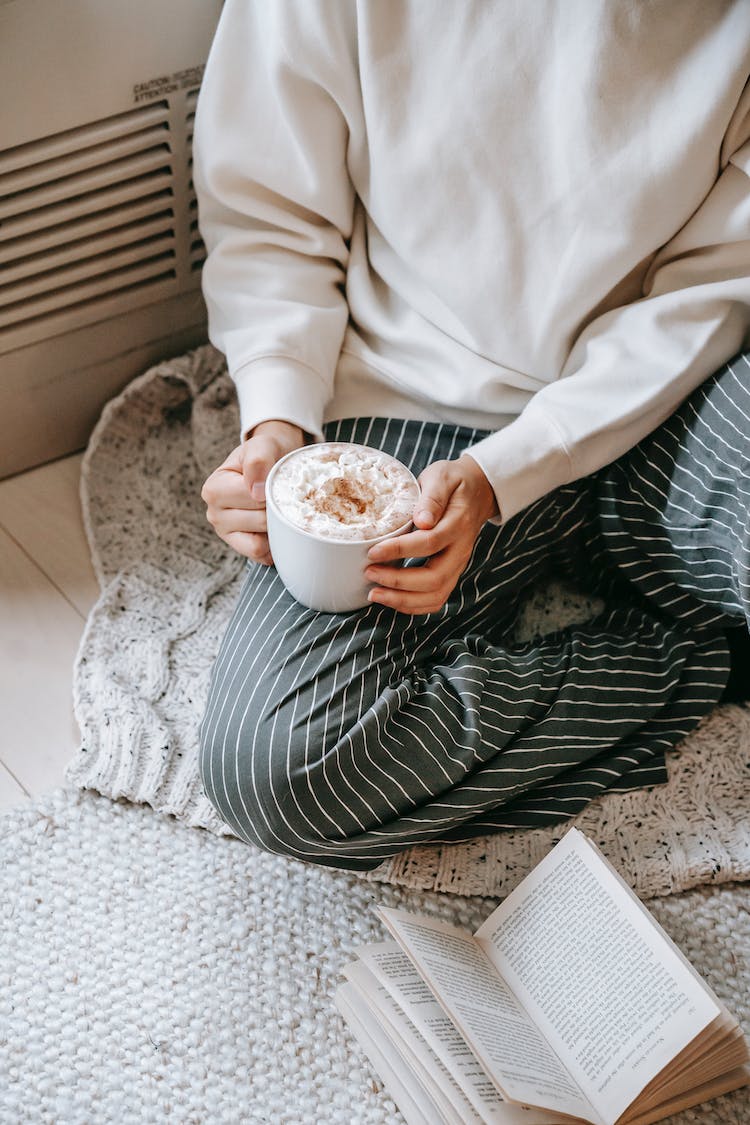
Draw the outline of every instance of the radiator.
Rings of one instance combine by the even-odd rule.
[[[191,176],[192,124],[202,71],[222,3],[217,0],[0,0],[0,465],[0,478],[84,447],[104,403],[144,368],[206,340],[205,310],[199,289],[203,253]]]

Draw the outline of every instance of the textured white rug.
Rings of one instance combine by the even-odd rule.
[[[125,797],[219,834],[228,831],[203,795],[197,771],[197,733],[213,661],[243,578],[244,561],[223,545],[206,522],[199,493],[202,482],[237,440],[238,421],[234,394],[220,355],[208,347],[156,367],[135,381],[105,409],[83,462],[82,500],[93,559],[103,593],[89,620],[76,668],[75,705],[84,743],[68,773],[69,781],[115,798]],[[670,783],[650,791],[604,796],[574,821],[596,841],[643,897],[679,891],[700,884],[750,878],[750,712],[736,706],[719,708],[669,759]],[[382,865],[371,878],[417,888],[446,890],[461,894],[505,894],[559,838],[560,828],[500,834],[462,845],[417,848]],[[521,635],[543,632],[591,614],[595,604],[557,587],[536,598],[526,609]]]
[[[354,946],[384,936],[372,911],[373,904],[401,905],[473,927],[491,911],[487,900],[411,890],[264,855],[236,841],[186,827],[146,807],[113,802],[91,792],[59,791],[29,807],[5,816],[0,822],[0,1125],[311,1125],[396,1125],[401,1119],[337,1016],[332,995]],[[750,915],[745,887],[724,886],[651,900],[649,907],[750,1032]],[[748,1091],[740,1091],[672,1119],[672,1125],[748,1125],[750,1110]]]

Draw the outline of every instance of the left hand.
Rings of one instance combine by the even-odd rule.
[[[368,554],[369,564],[365,572],[366,579],[376,584],[369,594],[369,600],[408,614],[425,614],[439,611],[448,599],[470,559],[476,539],[485,522],[499,513],[497,501],[487,478],[477,462],[470,455],[463,455],[456,460],[434,462],[419,477],[421,493],[413,518],[416,530],[384,541],[372,547]],[[404,558],[427,558],[427,562],[417,567],[398,567],[383,565]]]

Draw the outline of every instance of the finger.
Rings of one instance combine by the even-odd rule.
[[[422,594],[415,594],[376,587],[369,592],[368,599],[371,604],[379,604],[409,615],[422,615],[437,612],[443,608],[444,602],[433,596],[426,596]]]
[[[224,536],[232,532],[240,532],[265,535],[267,528],[267,519],[265,509],[253,510],[228,508],[230,509],[208,509],[207,518],[219,535]]]
[[[273,465],[279,457],[278,445],[271,437],[260,434],[248,441],[244,448],[242,456],[242,470],[245,482],[255,502],[265,502],[265,481]]]
[[[234,448],[219,467],[217,471],[226,470],[224,469],[242,473],[242,468],[243,446],[241,445]]]
[[[413,592],[419,592],[430,591],[434,584],[434,576],[428,573],[426,565],[402,568],[381,566],[376,567],[372,566],[367,567],[365,571],[365,578],[375,586],[396,590],[407,590]]]
[[[440,520],[447,508],[456,486],[456,482],[448,462],[444,461],[434,463],[427,467],[419,477],[420,493],[413,516],[413,521],[417,527],[424,529],[433,528]]]
[[[235,551],[253,561],[266,565],[271,565],[273,561],[269,548],[267,536],[258,534],[254,534],[238,531],[234,531],[222,537]]]
[[[205,482],[202,492],[203,501],[211,508],[220,509],[234,509],[255,510],[261,506],[253,497],[241,472],[231,470],[219,469]]]
[[[443,552],[431,558],[425,565],[408,567],[368,566],[365,571],[365,577],[375,585],[389,589],[428,594],[440,591],[449,592],[455,584],[465,566],[464,556],[457,557],[453,552]]]
[[[387,573],[375,575],[373,571],[366,572],[369,579],[377,590],[400,594],[410,598],[430,599],[432,603],[442,605],[447,601],[456,587],[464,570],[467,561],[465,556],[445,556],[440,555],[422,567],[392,568]]]
[[[368,562],[374,563],[389,562],[400,559],[415,558],[427,558],[436,554],[450,545],[455,536],[454,520],[446,518],[440,521],[438,526],[430,530],[418,530],[388,539],[374,545],[368,552]]]

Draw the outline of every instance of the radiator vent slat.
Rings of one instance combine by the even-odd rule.
[[[65,334],[109,318],[121,315],[123,311],[162,301],[174,294],[174,271],[170,269],[142,280],[133,282],[70,305],[60,311],[36,317],[28,317],[6,329],[0,327],[0,352],[7,349],[8,343],[12,341],[12,347],[22,347],[40,340],[40,335],[46,340],[60,334]]]
[[[199,91],[198,87],[196,89],[188,91],[186,99],[186,106],[187,110],[186,121],[186,132],[189,148],[189,154],[191,154],[197,102]],[[193,162],[189,155],[190,163]]]
[[[173,240],[168,236],[147,240],[144,244],[132,246],[89,258],[39,274],[18,284],[3,285],[0,289],[0,307],[11,308],[21,302],[43,297],[55,298],[59,295],[66,304],[65,294],[68,290],[99,278],[105,278],[121,269],[151,261],[154,257],[166,255],[174,257]]]
[[[169,235],[146,240],[142,243],[98,255],[36,275],[20,284],[0,287],[0,304],[8,308],[20,301],[31,301],[39,297],[53,297],[59,294],[65,295],[69,289],[98,278],[105,278],[123,268],[134,266],[165,255],[174,258],[173,240]]]
[[[128,261],[151,255],[153,240],[168,238],[169,248],[174,248],[174,235],[173,218],[171,212],[164,212],[155,217],[100,232],[90,237],[77,239],[56,248],[48,248],[41,252],[12,260],[0,273],[0,300],[5,286],[26,280],[26,291],[29,295],[37,290],[31,287],[51,276],[57,277],[59,271],[76,263],[89,263],[89,274],[106,270],[110,264],[104,258],[114,251],[129,252]]]
[[[0,329],[52,314],[65,308],[98,299],[103,295],[132,288],[134,284],[158,278],[174,278],[174,253],[166,253],[132,266],[102,274],[93,279],[50,292],[35,299],[24,299],[17,303],[0,306]]]
[[[20,237],[10,237],[7,228],[5,241],[0,230],[0,264],[17,261],[23,257],[40,254],[47,250],[54,254],[57,247],[74,244],[78,240],[96,237],[104,232],[118,229],[140,220],[168,214],[173,222],[174,216],[172,194],[168,191],[162,191],[107,209],[86,214],[81,218],[55,223],[38,231],[33,231]]]
[[[150,126],[167,120],[169,105],[165,99],[134,110],[125,112],[42,139],[17,146],[0,153],[0,176],[19,170],[31,169],[34,165],[56,159],[70,153],[77,154],[82,150],[105,143],[111,139],[142,131]]]
[[[161,151],[168,151],[168,123],[164,122],[147,130],[142,131],[73,153],[38,163],[28,168],[22,169],[0,176],[0,198],[63,180],[80,172],[114,163],[131,155],[156,149],[161,146]]]
[[[12,216],[33,211],[67,199],[72,199],[99,189],[142,175],[159,170],[170,173],[171,169],[169,165],[170,153],[168,144],[160,144],[121,160],[113,161],[96,168],[66,176],[43,185],[3,196],[0,181],[0,221]]]
[[[106,211],[122,204],[126,204],[166,190],[171,195],[173,179],[170,169],[160,169],[145,176],[137,176],[130,180],[91,192],[81,196],[19,215],[0,223],[0,238],[15,238]]]
[[[155,300],[163,300],[197,288],[199,271],[206,255],[196,223],[197,210],[190,180],[189,153],[197,95],[196,88],[51,136],[0,152],[0,354],[60,331],[68,331]]]
[[[202,269],[207,257],[207,252],[205,246],[201,240],[197,240],[192,243],[190,253],[190,266],[191,272]]]

